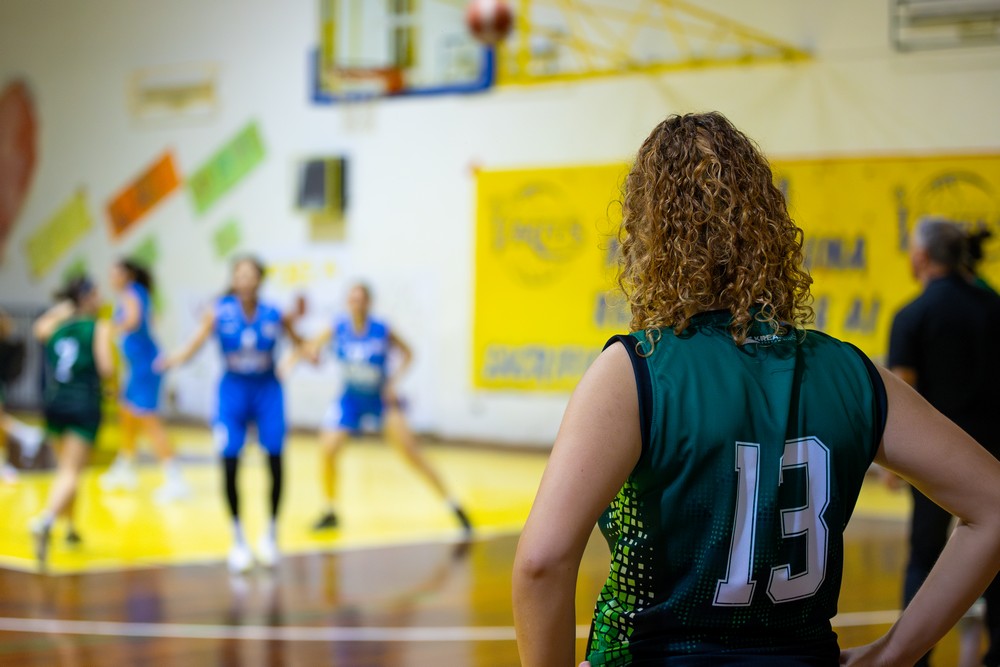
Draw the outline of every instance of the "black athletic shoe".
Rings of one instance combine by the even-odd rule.
[[[65,537],[66,544],[70,546],[78,546],[82,543],[82,539],[79,533],[73,529],[69,529]]]
[[[472,533],[473,529],[472,525],[467,515],[461,507],[455,506],[453,510],[456,517],[461,524],[464,532],[468,534]]]
[[[327,512],[321,516],[319,520],[313,525],[313,531],[319,531],[333,529],[338,526],[338,520],[336,516],[333,512]]]

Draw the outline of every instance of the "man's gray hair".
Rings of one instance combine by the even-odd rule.
[[[956,270],[967,264],[968,244],[968,238],[964,230],[955,222],[942,218],[923,218],[917,223],[914,233],[914,243],[926,251],[931,260],[950,270]]]

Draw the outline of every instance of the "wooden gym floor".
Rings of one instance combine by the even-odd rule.
[[[448,512],[399,459],[377,440],[351,444],[343,455],[340,530],[318,535],[307,530],[316,513],[315,440],[297,435],[289,442],[281,536],[285,557],[275,571],[257,570],[244,577],[231,577],[222,562],[230,541],[218,475],[207,430],[173,429],[195,496],[187,501],[159,507],[151,498],[160,476],[154,465],[143,466],[136,492],[104,494],[97,484],[100,462],[88,469],[78,509],[83,545],[75,549],[64,546],[60,527],[54,534],[50,575],[35,575],[26,525],[43,503],[50,473],[26,473],[17,484],[0,488],[0,665],[85,667],[103,665],[253,666],[326,664],[357,667],[437,665],[493,667],[518,664],[512,626],[509,576],[517,537],[545,463],[544,454],[449,446],[427,446],[428,455],[467,507],[479,530],[471,541],[463,542]],[[884,632],[899,610],[908,494],[892,494],[872,480],[865,488],[847,536],[840,615],[833,621],[845,646],[869,641]],[[581,653],[593,602],[607,572],[609,554],[596,533],[583,560],[577,604]],[[251,543],[262,525],[267,481],[260,455],[248,450],[240,483]],[[959,665],[959,632],[953,631],[936,653],[935,665]]]

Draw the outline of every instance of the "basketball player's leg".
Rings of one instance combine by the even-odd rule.
[[[156,492],[156,499],[160,502],[168,502],[190,496],[190,488],[185,479],[181,468],[176,459],[176,454],[166,428],[157,411],[153,410],[145,410],[136,414],[136,418],[140,426],[140,430],[149,438],[155,453],[161,464],[163,471],[163,482]]]
[[[57,441],[57,473],[44,511],[32,524],[32,531],[35,536],[36,556],[43,567],[46,560],[50,533],[56,517],[69,512],[78,492],[80,476],[89,458],[96,429],[84,428],[65,428]]]
[[[313,525],[313,530],[324,530],[336,528],[339,522],[336,505],[338,494],[339,471],[338,464],[339,456],[351,434],[360,430],[363,407],[358,397],[346,391],[341,397],[333,402],[323,418],[319,439],[321,482],[323,507],[319,518]]]
[[[448,505],[465,530],[471,530],[471,525],[466,514],[457,500],[450,495],[442,479],[423,454],[399,404],[385,407],[383,415],[385,433],[389,442],[404,458],[431,486]]]
[[[2,452],[4,457],[0,462],[0,480],[9,483],[13,483],[17,481],[18,477],[17,472],[10,463],[9,443],[6,431],[0,428],[0,452]],[[6,417],[3,400],[4,400],[2,384],[0,387],[0,423],[3,423]]]
[[[339,489],[339,474],[338,461],[340,453],[349,438],[349,431],[337,426],[328,429],[325,424],[319,436],[321,480],[323,499],[323,509],[320,517],[313,526],[314,530],[322,530],[336,528],[339,522],[336,511],[336,501]]]
[[[286,433],[283,392],[281,385],[276,378],[268,378],[258,386],[254,398],[254,419],[257,425],[260,443],[267,453],[271,479],[270,500],[270,520],[266,531],[258,543],[258,556],[262,564],[269,566],[275,565],[279,558],[277,523],[282,495],[283,483],[283,450]]]
[[[66,542],[70,545],[78,545],[82,540],[77,530],[76,521],[76,515],[75,510],[77,502],[77,494],[74,494],[63,510],[61,517],[64,520],[66,528]]]
[[[245,440],[249,413],[252,408],[251,399],[244,379],[227,375],[220,380],[218,400],[218,411],[213,430],[223,469],[223,489],[232,522],[233,544],[228,557],[228,566],[233,573],[241,573],[249,570],[253,562],[253,558],[246,541],[240,515],[240,502],[238,490],[238,479],[239,459]]]
[[[119,489],[132,490],[138,486],[138,479],[136,467],[137,442],[140,425],[138,420],[124,395],[119,402],[119,428],[120,438],[118,454],[112,464],[100,479],[101,486],[106,492]]]

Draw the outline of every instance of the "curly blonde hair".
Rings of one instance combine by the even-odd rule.
[[[813,320],[811,278],[802,267],[802,230],[791,221],[783,195],[774,185],[770,166],[754,143],[719,112],[670,116],[658,125],[643,143],[624,184],[619,240],[621,249],[619,283],[631,306],[631,331],[646,330],[650,353],[661,328],[672,327],[677,334],[684,332],[695,314],[712,309],[728,309],[733,315],[730,331],[736,343],[742,346],[754,321],[771,324],[776,332],[789,326],[800,329]]]

